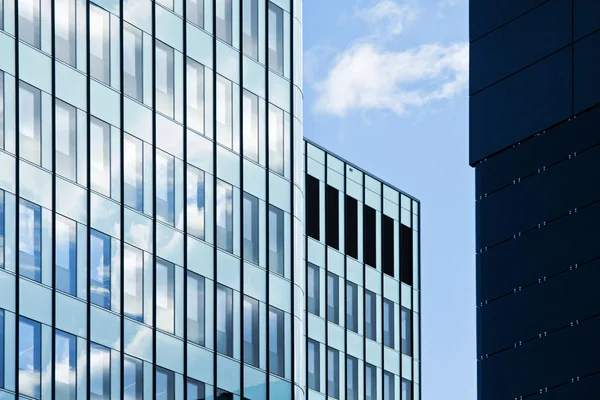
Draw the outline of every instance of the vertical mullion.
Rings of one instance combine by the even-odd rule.
[[[382,376],[382,388],[383,397],[385,397],[385,393],[383,391],[385,388],[384,382],[385,380],[385,334],[385,292],[384,283],[383,260],[382,254],[380,254],[381,261],[379,270],[381,278],[382,313],[381,323],[382,325],[382,344],[381,348],[382,350],[381,354]],[[383,185],[381,182],[380,185],[381,192],[380,199],[380,229],[380,241],[383,242]],[[375,241],[375,253],[376,251],[375,261],[377,264],[377,241]],[[377,220],[377,210],[375,210],[375,225]],[[391,313],[394,314],[394,310],[392,307]],[[381,250],[384,247],[380,246]],[[392,336],[392,342],[394,339]],[[385,400],[390,400],[386,398]]]
[[[344,328],[344,348],[345,356],[344,360],[345,378],[345,382],[349,381],[348,380],[348,326],[347,315],[348,317],[347,308],[347,298],[348,294],[347,291],[348,287],[347,270],[347,259],[345,241],[347,233],[345,230],[346,224],[345,215],[345,211],[343,215],[342,213],[339,218],[344,218],[344,250],[343,254],[344,258],[344,320],[345,324]],[[343,164],[344,168],[343,175],[344,180],[343,185],[343,191],[342,198],[343,198],[344,212],[346,207],[345,200],[345,196],[347,188],[347,177],[346,172],[347,170],[345,161]],[[347,398],[348,386],[346,383],[345,392]],[[354,293],[355,298],[358,294]],[[339,214],[339,206],[337,211]],[[353,378],[358,379],[358,376]],[[339,193],[338,198],[339,200]]]
[[[364,216],[365,194],[365,183],[364,172],[362,175],[362,206],[363,210],[362,215],[363,215],[362,222],[363,227],[362,232],[363,238],[361,238],[363,243],[362,277],[363,287],[363,358],[364,362],[363,369],[364,378],[363,382],[366,383],[363,385],[364,397],[366,400],[367,392],[366,382],[367,376],[367,353],[366,349],[367,345],[367,341],[366,318],[364,317],[366,314],[366,294],[367,290],[366,285],[366,266],[364,263]],[[375,382],[371,382],[371,386],[375,385],[376,391],[377,393],[377,373],[375,373]],[[357,235],[358,233],[358,215],[356,215],[357,221]],[[375,342],[377,338],[376,327],[375,327]],[[376,293],[375,296],[375,309],[377,309],[376,304]],[[376,318],[376,312],[374,316],[371,312],[372,317]],[[357,256],[359,255],[357,250]],[[357,211],[358,213],[358,206]]]
[[[16,353],[15,362],[15,392],[19,394],[19,357],[18,353],[19,345],[19,337],[20,289],[20,246],[19,242],[20,228],[20,219],[19,215],[20,209],[20,125],[19,114],[20,110],[19,103],[20,103],[19,76],[19,1],[14,1],[15,23],[15,61],[15,103],[16,107],[15,130],[15,179],[16,186],[15,195],[16,199],[15,216],[15,238],[16,248],[15,257],[16,261],[15,270],[16,277],[15,282],[15,321],[16,319],[15,330]]]
[[[240,395],[243,400],[245,390],[244,377],[244,352],[245,348],[244,337],[244,293],[245,289],[244,284],[244,239],[243,235],[244,227],[244,173],[244,131],[243,127],[244,115],[243,103],[244,97],[243,64],[243,15],[244,9],[243,4],[244,0],[240,0],[239,13],[239,41],[240,45],[239,64],[239,80],[240,84],[239,91],[239,107],[240,113],[239,136],[240,162],[239,166],[240,178],[240,228],[240,296],[241,300],[240,305],[240,366]]]
[[[305,272],[304,286],[305,292],[308,287],[308,235],[304,234],[305,256],[302,261]],[[304,329],[305,337],[309,338],[308,321],[309,316],[308,313],[308,295],[305,295],[304,304],[305,309],[304,313],[305,323]],[[304,370],[306,375],[306,397],[308,397],[308,379],[309,375],[308,352],[308,344],[305,350],[305,360],[307,360]],[[302,144],[304,152],[302,156],[304,161],[304,165],[308,165],[307,152],[307,144],[304,140]],[[302,178],[306,183],[306,176],[309,171],[304,171]],[[320,305],[321,301],[320,290],[320,284],[319,287],[319,316],[320,314]],[[304,208],[304,217],[306,220],[306,205]],[[319,374],[319,389],[320,385],[321,374]],[[320,280],[320,268],[318,272],[319,274],[319,282]],[[320,353],[320,344],[319,346],[319,355]],[[318,361],[320,367],[320,358]]]
[[[291,393],[292,400],[295,400],[295,388],[296,384],[295,379],[295,310],[295,261],[295,222],[294,191],[295,178],[294,161],[295,146],[294,133],[294,119],[295,115],[294,110],[294,56],[294,37],[293,33],[294,19],[294,15],[293,2],[290,2],[290,58],[289,62],[291,67],[290,71],[290,108],[291,112],[290,135],[290,169],[291,173],[290,182],[290,190],[291,230],[290,241],[291,256],[290,254],[291,266],[291,351],[291,380],[292,384]]]
[[[56,43],[54,30],[56,29],[55,20],[55,1],[51,1],[51,25],[52,29],[51,38],[51,52],[52,56],[51,75],[51,85],[52,91],[51,95],[52,125],[52,251],[52,314],[51,318],[52,328],[51,347],[52,345],[51,370],[51,390],[52,396],[55,396],[55,383],[56,379],[55,362],[56,356],[55,352],[56,346],[56,81],[55,77],[56,65]]]
[[[157,150],[156,145],[156,114],[157,110],[156,103],[156,8],[158,5],[152,1],[152,81],[152,106],[153,110],[152,119],[152,149],[153,155],[152,164],[152,193],[153,199],[152,204],[153,208],[152,215],[153,232],[152,255],[152,270],[153,278],[152,282],[153,290],[152,296],[153,300],[153,305],[152,310],[153,316],[152,320],[153,324],[153,328],[152,332],[153,336],[152,340],[153,346],[153,376],[152,380],[153,384],[153,397],[155,397],[157,390],[156,380],[157,342],[157,323],[156,300],[157,281],[156,264],[157,259],[156,254],[156,226],[157,228],[156,215],[156,161]]]
[[[217,64],[217,46],[217,33],[216,12],[217,0],[212,0],[213,4],[212,10],[213,34],[212,42],[213,62],[212,68],[213,70],[213,84],[212,99],[213,105],[212,109],[213,127],[213,216],[213,277],[214,281],[213,300],[213,343],[214,347],[213,362],[213,388],[216,398],[216,391],[218,390],[217,373],[218,348],[217,315],[217,294],[218,287],[217,274],[218,270],[217,261],[217,220],[216,216],[217,210],[217,122],[217,74],[216,70]]]
[[[183,399],[187,400],[188,395],[187,391],[188,359],[188,306],[187,302],[188,290],[188,237],[187,233],[188,229],[187,214],[187,181],[188,177],[187,173],[188,169],[187,164],[187,128],[188,124],[187,101],[187,0],[183,0],[183,95],[183,183],[183,233],[184,237],[183,244],[184,265],[183,288],[183,374],[184,381],[183,386]]]
[[[87,358],[86,368],[87,380],[86,400],[90,400],[91,396],[91,185],[91,103],[90,92],[91,88],[90,43],[90,2],[86,1],[86,14],[87,18],[86,31],[86,59],[87,85],[86,102],[87,100],[86,126],[87,130],[86,155],[87,162],[86,166],[87,170],[87,220],[87,267],[86,271],[87,275],[87,332],[86,350]]]
[[[326,377],[325,382],[325,396],[328,397],[329,381],[328,377],[329,367],[329,359],[328,355],[329,349],[328,343],[329,331],[329,319],[328,321],[329,314],[328,293],[329,287],[328,276],[329,272],[328,267],[328,255],[327,236],[326,234],[324,239],[325,249],[325,319],[325,373]],[[328,160],[327,155],[324,151],[324,171],[325,169],[324,178],[324,200],[325,198],[323,210],[325,214],[327,211],[327,197],[326,193],[328,173]],[[325,232],[327,229],[327,216],[325,215],[324,221],[325,227]],[[339,285],[339,277],[338,279],[338,287]],[[339,308],[338,310],[338,318],[339,316]]]
[[[124,397],[125,383],[124,361],[125,353],[125,336],[124,332],[125,312],[125,294],[124,290],[125,276],[125,260],[124,253],[125,249],[124,242],[125,238],[124,215],[125,208],[124,199],[124,179],[125,175],[124,162],[125,155],[124,150],[124,80],[125,77],[124,72],[124,0],[119,1],[120,18],[119,22],[120,36],[119,46],[120,46],[120,136],[120,216],[120,262],[121,266],[120,283],[120,307],[121,311],[120,326],[120,345],[121,349],[120,360],[120,376],[122,397]],[[141,283],[143,286],[143,278]]]
[[[268,245],[270,234],[269,230],[270,210],[270,167],[269,118],[270,103],[269,98],[269,53],[268,49],[269,31],[269,0],[265,0],[265,44],[266,48],[265,55],[265,96],[266,100],[265,121],[266,166],[265,172],[266,176],[266,191],[265,195],[266,203],[266,235],[265,242],[267,246],[266,257],[266,300],[267,304],[266,333],[266,368],[267,372],[266,387],[267,400],[271,398],[270,393],[270,354],[269,350],[270,340],[270,274],[270,261]]]

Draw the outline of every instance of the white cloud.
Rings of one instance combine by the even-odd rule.
[[[377,33],[385,33],[388,35],[397,35],[403,32],[406,23],[415,21],[418,14],[417,8],[407,2],[402,4],[393,0],[380,0],[368,7],[362,8],[357,11],[356,15],[370,24],[377,30]]]

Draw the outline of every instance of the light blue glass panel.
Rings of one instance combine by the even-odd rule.
[[[87,400],[87,340],[77,337],[77,342],[77,400]]]
[[[161,149],[172,155],[179,158],[183,158],[183,127],[171,120],[161,115],[156,115],[157,137],[157,146]]]
[[[154,42],[152,36],[143,32],[143,84],[144,104],[150,107],[152,107],[154,89],[153,88],[153,79],[152,69],[154,64],[153,55]]]
[[[4,345],[5,356],[4,360],[7,365],[15,365],[16,349],[14,345],[16,338],[16,319],[14,313],[4,311],[4,324],[5,328]],[[5,371],[4,388],[8,390],[15,390],[15,377],[16,379],[14,368],[7,368]]]
[[[244,178],[243,187],[245,191],[258,198],[263,200],[266,199],[266,186],[265,169],[256,164],[246,160],[243,160],[244,166]]]
[[[174,99],[175,105],[175,118],[178,122],[183,123],[184,95],[184,83],[185,66],[183,54],[177,51],[174,52],[175,84],[175,95]]]
[[[152,143],[152,112],[153,111],[130,99],[126,98],[124,100],[124,125],[127,132],[139,138],[148,143]]]
[[[95,229],[120,239],[120,209],[119,205],[101,196],[91,193],[91,227]]]
[[[289,9],[288,12],[283,12],[283,50],[284,74],[286,78],[291,79],[291,65],[290,61],[291,51],[291,21],[289,13]]]
[[[0,293],[2,293],[2,296],[0,296],[0,308],[10,311],[15,312],[15,298],[16,294],[15,289],[15,276],[4,271],[0,270]]]
[[[120,165],[121,156],[120,158],[120,147],[121,135],[120,130],[113,126],[111,126],[111,141],[110,139],[111,152],[110,156],[111,164],[110,170],[111,176],[110,182],[111,186],[111,197],[115,200],[120,202],[120,184],[121,180]]]
[[[16,226],[16,211],[15,196],[7,192],[4,192],[4,269],[15,272],[16,270],[16,236],[15,232]]]
[[[77,182],[83,186],[87,186],[87,122],[86,113],[80,110],[77,110]]]
[[[120,301],[121,291],[120,287],[121,267],[120,249],[121,249],[120,243],[117,239],[111,238],[111,310],[118,312],[120,311]]]
[[[119,316],[99,308],[92,306],[91,309],[91,327],[90,338],[92,341],[117,350],[120,345],[120,320]]]
[[[87,231],[87,227],[83,225],[78,224],[77,227],[77,291],[79,298],[87,299]]]
[[[148,362],[152,362],[152,329],[136,322],[124,318],[124,344],[125,352]]]
[[[280,76],[270,71],[269,72],[269,101],[277,106],[287,112],[291,112],[290,101],[290,83]]]
[[[147,399],[151,399],[153,396],[153,378],[154,380],[153,371],[153,365],[150,363],[146,363],[145,361],[144,366],[144,376],[143,380],[144,384],[144,398]]]
[[[111,350],[110,357],[111,355],[111,366],[110,370],[111,380],[110,384],[111,388],[111,399],[120,399],[120,390],[121,386],[120,381],[120,353],[116,350]]]
[[[234,82],[239,85],[240,81],[239,62],[239,52],[227,45],[219,41],[217,43],[217,72],[221,75],[225,76],[229,80]]]
[[[46,208],[52,208],[52,175],[41,169],[23,161],[20,161],[20,196]]]
[[[34,48],[23,43],[19,43],[19,78],[24,81],[50,94],[52,90],[51,81],[51,58],[35,49]]]
[[[87,71],[86,70],[87,59],[87,25],[86,0],[77,0],[76,8],[77,18],[77,40],[77,68],[83,72]]]
[[[14,394],[2,391],[0,391],[0,400],[13,400],[15,399]]]
[[[119,46],[112,45],[114,46],[110,46],[110,69],[111,77],[110,82],[112,87],[116,90],[120,90],[120,50]],[[120,31],[118,28],[120,23],[119,18],[115,15],[111,14],[110,18],[110,22],[112,29],[110,29],[110,39],[112,43],[120,43]]]
[[[0,51],[7,56],[0,58],[0,69],[10,74],[14,74],[14,69],[15,65],[14,60],[15,48],[14,50],[15,43],[14,38],[9,37],[8,35],[3,32],[0,32]]]
[[[152,220],[136,212],[126,209],[124,210],[125,232],[125,241],[134,245],[146,251],[152,251],[153,238],[152,237]]]
[[[239,169],[240,158],[238,155],[221,146],[217,146],[217,174],[218,178],[227,182],[235,186],[240,187],[240,167]]]
[[[184,165],[182,160],[175,158],[175,203],[174,205],[175,209],[174,222],[177,229],[183,230],[184,226],[184,219],[183,212],[184,204],[186,201],[184,187]]]
[[[16,112],[15,80],[14,77],[4,73],[4,149],[10,153],[15,154],[15,148]],[[0,31],[0,38],[4,37]]]
[[[184,269],[178,266],[175,266],[175,330],[175,334],[180,337],[184,337],[184,292],[182,289],[184,286]]]
[[[278,378],[271,376],[270,379],[270,399],[291,399],[291,392],[292,388],[290,383]]]
[[[245,56],[243,58],[243,73],[244,87],[260,97],[265,98],[266,96],[266,84],[265,67],[251,59]],[[260,50],[264,46],[259,46]]]
[[[222,389],[235,394],[240,394],[240,364],[237,362],[225,357],[218,355],[217,358],[217,386]]]
[[[188,142],[187,145],[187,162],[210,174],[213,174],[213,142],[202,136],[188,130],[187,135]]]
[[[290,187],[290,182],[278,175],[273,173],[269,173],[269,200],[271,204],[279,208],[288,213],[291,212]]]
[[[42,380],[41,386],[42,392],[42,400],[49,400],[54,398],[52,391],[52,370],[53,350],[51,345],[46,345],[52,343],[53,328],[47,325],[42,325],[41,337],[42,341],[41,352]]]
[[[261,301],[266,301],[266,273],[264,270],[257,267],[249,263],[244,263],[244,292],[248,295],[257,299]]]
[[[84,189],[58,177],[56,179],[56,211],[81,223],[87,223],[87,191]]]
[[[205,115],[213,115],[214,105],[213,92],[214,94],[214,83],[213,70],[208,67],[204,67],[205,95]],[[207,138],[213,139],[213,134],[214,118],[205,118],[205,134]]]
[[[86,91],[86,79],[84,74],[65,65],[57,61],[55,64],[56,78],[56,96],[68,103],[82,110],[87,110]]]
[[[32,397],[40,399],[41,391],[41,370],[42,366],[41,353],[41,327],[39,322],[33,321],[20,316],[18,321],[19,327],[19,338],[18,355],[19,381],[18,388],[20,393]]]
[[[93,80],[90,82],[91,88],[91,110],[92,114],[100,119],[118,127],[120,126],[120,99],[118,93],[103,85]]]
[[[183,265],[183,234],[173,229],[162,224],[158,223],[156,231],[157,239],[157,256],[165,259],[179,265]],[[151,251],[151,246],[150,248],[146,251]],[[149,247],[153,244],[150,242]],[[126,233],[126,241],[128,237]]]
[[[42,286],[21,278],[20,283],[19,297],[20,299],[20,314],[29,318],[48,324],[52,324],[52,291]]]
[[[57,328],[73,334],[83,338],[87,337],[87,308],[85,303],[68,296],[61,293],[56,293],[56,303],[55,307],[56,311],[56,326]]]
[[[153,189],[153,181],[154,177],[153,164],[153,148],[149,143],[144,143],[143,146],[144,161],[143,162],[143,172],[144,176],[143,180],[144,190],[144,198],[143,202],[144,206],[144,213],[148,215],[153,215],[154,194]]]
[[[156,332],[156,341],[157,339],[156,348],[157,348],[156,361],[158,365],[182,374],[183,368],[183,342],[180,340],[160,332]]]
[[[244,397],[254,400],[266,400],[267,391],[266,384],[266,377],[265,373],[258,370],[252,367],[244,366]]]
[[[212,367],[213,357],[213,353],[206,349],[192,344],[188,344],[188,375],[192,378],[202,382],[213,382],[213,369],[205,366],[211,365]]]
[[[6,190],[10,192],[15,193],[15,181],[16,177],[15,172],[15,157],[3,152],[0,152],[0,165],[2,165],[2,168],[0,168],[0,189]]]
[[[144,275],[143,273],[144,281],[144,320],[147,324],[152,325],[153,321],[153,268],[154,270],[153,256],[149,253],[144,253]]]
[[[287,312],[291,312],[291,283],[288,281],[283,279],[279,276],[271,273],[269,282],[270,286],[270,296],[269,300],[271,305]]]
[[[188,46],[188,54],[187,55],[204,65],[211,68],[213,64],[213,41],[210,35],[193,25],[189,23],[187,25],[187,43],[194,43],[194,46]],[[213,19],[209,18],[206,18],[207,21]],[[205,1],[205,3],[212,3],[209,1]]]
[[[161,7],[156,7],[156,38],[164,42],[170,46],[181,52],[183,51],[183,33],[182,20],[172,13]]]
[[[213,247],[201,241],[188,236],[188,244],[187,267],[189,270],[213,280]]]
[[[217,253],[217,277],[218,282],[236,290],[240,290],[240,260],[228,253],[218,250]]]
[[[129,22],[148,33],[152,33],[152,2],[149,0],[124,0],[123,5],[123,15],[125,20]]]

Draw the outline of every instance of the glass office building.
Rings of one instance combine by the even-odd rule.
[[[307,267],[306,271],[307,349],[307,390],[309,399],[386,400],[420,400],[420,284],[419,261],[419,201],[307,140],[306,142],[305,216]]]
[[[305,399],[305,356],[303,184],[301,0],[0,0],[0,399],[80,400],[123,399]]]

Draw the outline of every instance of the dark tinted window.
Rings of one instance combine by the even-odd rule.
[[[319,182],[316,178],[306,174],[306,231],[308,236],[320,241],[320,220],[319,199],[320,195]]]
[[[412,229],[405,226],[401,224],[400,245],[401,269],[401,281],[409,285],[413,285],[413,234]]]
[[[358,221],[357,216],[358,208],[358,204],[357,200],[345,194],[345,251],[347,255],[358,259]]]
[[[364,205],[363,218],[363,236],[364,258],[364,263],[372,267],[376,267],[376,219],[375,210],[368,206]]]
[[[390,276],[394,277],[394,242],[395,244],[394,235],[394,223],[393,219],[385,215],[383,215],[382,252],[382,259],[383,269],[384,273]]]
[[[338,190],[328,185],[326,187],[326,236],[326,243],[327,245],[339,250],[339,194]]]

